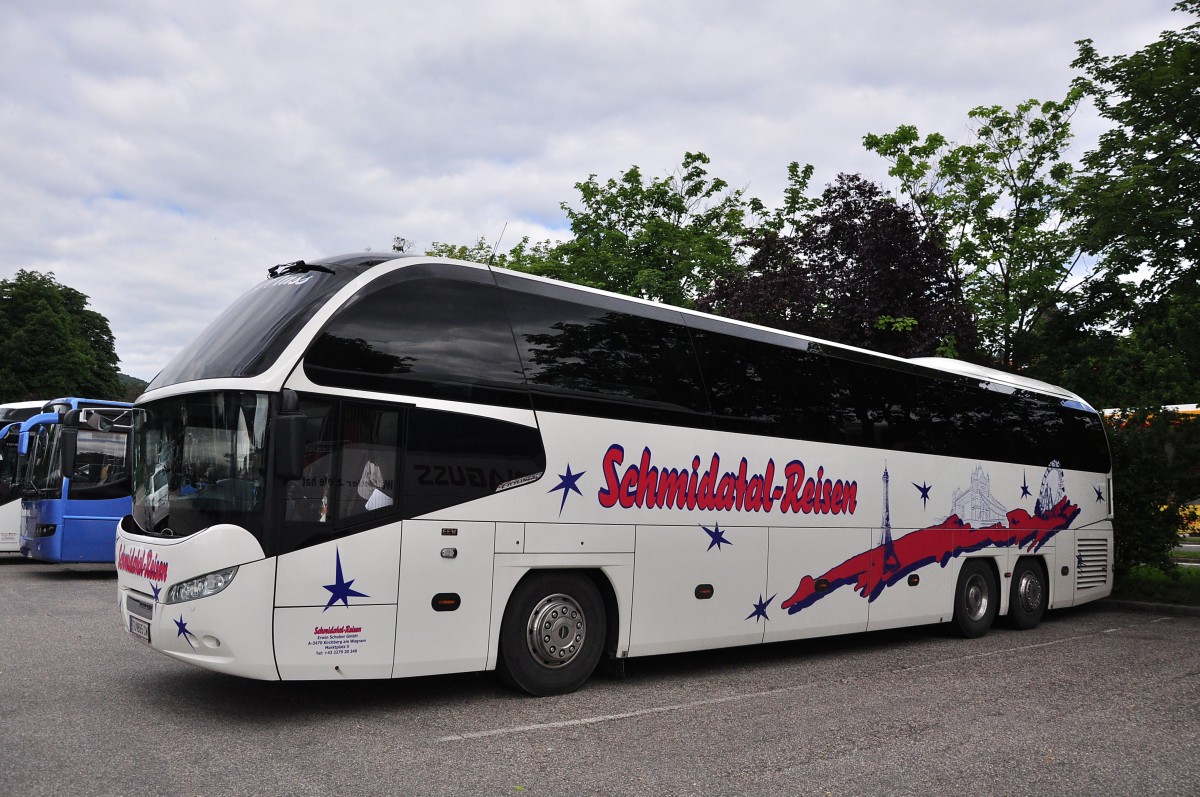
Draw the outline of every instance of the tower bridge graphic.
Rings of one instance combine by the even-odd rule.
[[[848,585],[871,603],[887,588],[901,581],[911,573],[936,563],[944,567],[954,558],[991,547],[1002,548],[1016,546],[1031,552],[1039,550],[1058,532],[1069,527],[1081,511],[1066,495],[1060,463],[1056,460],[1050,463],[1043,475],[1041,490],[1032,515],[1024,509],[1007,510],[990,494],[990,477],[980,464],[972,473],[970,489],[954,492],[954,513],[938,524],[913,531],[894,540],[891,531],[888,469],[884,467],[882,528],[879,545],[851,558],[818,576],[804,575],[792,595],[780,605],[791,614],[799,612]]]
[[[980,527],[1004,522],[1008,512],[1007,508],[992,496],[990,489],[990,475],[978,464],[971,475],[970,487],[964,491],[956,489],[953,493],[951,514],[976,527]]]

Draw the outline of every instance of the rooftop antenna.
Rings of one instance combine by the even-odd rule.
[[[507,222],[505,222],[500,235],[494,244],[491,252],[487,266],[491,267],[493,263],[498,246],[502,239],[507,227]]]

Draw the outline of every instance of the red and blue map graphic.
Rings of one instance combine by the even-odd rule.
[[[1035,509],[1034,515],[1020,508],[1006,513],[1007,525],[999,523],[976,529],[955,514],[936,525],[910,532],[893,541],[889,535],[876,547],[857,555],[816,577],[805,575],[792,595],[780,604],[791,614],[799,612],[842,587],[853,585],[853,589],[869,601],[874,601],[886,588],[894,585],[915,571],[934,563],[944,567],[955,557],[989,548],[1020,547],[1029,552],[1038,551],[1058,532],[1069,527],[1082,510],[1065,496],[1048,510]]]

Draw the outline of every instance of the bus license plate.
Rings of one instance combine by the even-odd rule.
[[[128,618],[129,622],[129,632],[148,643],[150,642],[150,624],[144,620],[135,616],[130,615]]]

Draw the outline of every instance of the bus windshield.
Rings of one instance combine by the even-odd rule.
[[[29,456],[28,464],[25,470],[27,477],[26,487],[33,487],[41,497],[55,498],[60,496],[62,488],[61,457],[60,450],[61,427],[58,423],[48,424],[42,423],[31,430],[28,448]]]
[[[265,484],[266,431],[271,403],[267,394],[244,392],[208,392],[154,401],[140,407],[134,421],[133,518],[145,533],[166,536],[188,536],[220,522],[241,526],[261,539],[263,496]]]
[[[164,386],[197,379],[225,377],[244,377],[258,375],[271,365],[304,325],[336,292],[372,266],[401,255],[385,254],[369,256],[360,255],[326,259],[308,264],[298,263],[272,270],[270,278],[260,283],[237,300],[191,343],[182,350],[164,367],[147,388],[148,392]]]
[[[79,429],[74,474],[69,481],[68,498],[90,499],[113,498],[129,495],[130,486],[126,464],[127,428],[123,430],[105,430]]]

